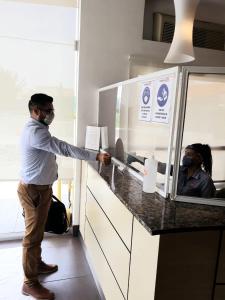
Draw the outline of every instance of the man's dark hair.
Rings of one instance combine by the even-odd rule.
[[[47,103],[51,103],[53,102],[53,98],[52,97],[45,94],[39,93],[32,95],[30,100],[29,101],[28,106],[30,113],[31,113],[33,109],[37,108],[41,108],[45,106]]]

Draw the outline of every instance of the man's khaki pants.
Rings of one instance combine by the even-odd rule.
[[[52,190],[51,186],[47,185],[40,185],[26,184],[20,183],[17,190],[20,201],[25,213],[25,233],[23,241],[23,265],[24,273],[25,277],[24,282],[29,285],[33,285],[34,283],[38,282],[38,267],[41,260],[41,243],[43,239],[45,226],[51,201],[52,194]]]

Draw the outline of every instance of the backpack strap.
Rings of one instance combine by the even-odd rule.
[[[59,200],[56,196],[52,195],[52,198],[58,202],[63,202]]]

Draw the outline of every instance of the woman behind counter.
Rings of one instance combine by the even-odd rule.
[[[211,198],[215,196],[216,190],[211,177],[212,173],[212,158],[210,145],[198,143],[193,144],[189,145],[185,148],[185,153],[182,160],[182,164],[180,167],[178,177],[177,194],[186,196],[197,197]],[[128,164],[138,161],[139,163],[144,164],[144,160],[147,158],[135,157],[129,154],[127,160]],[[158,172],[165,175],[166,168],[166,164],[158,161]],[[171,166],[171,176],[173,172],[173,166]]]
[[[185,148],[185,153],[183,157],[182,164],[180,168],[178,177],[177,194],[180,195],[209,198],[214,197],[216,190],[211,177],[212,173],[212,158],[210,145],[198,143],[193,144],[189,145]]]

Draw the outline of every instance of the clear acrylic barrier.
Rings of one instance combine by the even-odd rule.
[[[181,104],[178,123],[179,131],[177,131],[177,142],[175,147],[176,153],[175,152],[176,159],[175,163],[176,167],[176,172],[173,185],[172,198],[178,201],[225,206],[225,182],[225,151],[224,134],[223,129],[225,125],[225,68],[213,68],[185,67],[183,70],[183,82],[181,86],[181,97],[180,102]],[[206,193],[193,190],[193,195],[179,195],[178,187],[179,183],[179,169],[182,164],[182,159],[184,155],[185,146],[196,143],[207,144],[210,146],[212,155],[212,177],[213,183],[216,189],[214,193]],[[205,172],[204,161],[201,167]],[[208,183],[202,190],[207,189]]]
[[[178,67],[156,72],[151,74],[126,81],[113,86],[104,88],[100,90],[99,117],[99,124],[102,126],[109,126],[112,122],[109,115],[107,121],[104,116],[103,107],[106,107],[104,103],[108,101],[108,104],[113,102],[116,109],[116,113],[111,112],[111,119],[114,118],[115,130],[114,134],[115,138],[115,142],[110,144],[113,149],[118,143],[121,151],[122,148],[124,152],[123,159],[121,159],[121,153],[118,158],[143,177],[143,167],[145,159],[154,155],[155,159],[164,163],[164,171],[157,174],[157,191],[166,198],[168,191],[168,187],[171,153],[171,149],[173,140],[173,136],[172,132],[174,128],[174,112],[177,89],[177,84],[179,71]],[[113,93],[117,87],[117,94]],[[111,93],[112,97],[109,96]]]

